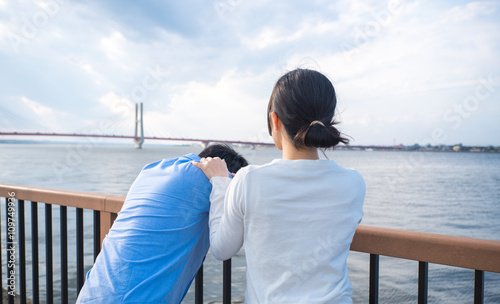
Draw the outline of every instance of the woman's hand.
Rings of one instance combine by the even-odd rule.
[[[191,163],[195,166],[201,169],[210,181],[211,177],[217,176],[228,177],[228,171],[227,166],[225,162],[225,160],[221,159],[218,157],[213,158],[209,157],[205,158],[201,158],[200,162],[199,163],[194,161]]]

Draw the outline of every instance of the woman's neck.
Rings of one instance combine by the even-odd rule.
[[[299,149],[296,149],[292,142],[286,141],[287,142],[283,142],[282,157],[284,159],[296,160],[301,159],[308,159],[315,160],[319,159],[317,148],[312,147],[314,148],[307,147]]]

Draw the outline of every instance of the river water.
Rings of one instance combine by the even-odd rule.
[[[367,187],[362,224],[401,229],[496,240],[500,240],[500,154],[373,151],[327,151],[326,156],[344,167],[359,170],[364,177]],[[129,187],[144,165],[158,160],[201,151],[199,146],[145,146],[141,151],[129,146],[109,146],[89,144],[60,145],[30,144],[0,144],[0,182],[12,184],[121,195],[126,195]],[[380,257],[380,303],[415,303],[417,299],[417,283],[418,263],[389,257]],[[471,303],[473,299],[474,270],[429,264],[429,303]],[[368,303],[369,254],[351,252],[348,259],[349,275],[354,287],[353,303]],[[205,262],[205,277],[204,295],[206,303],[220,303],[222,298],[222,263],[214,260],[209,253]],[[233,302],[243,302],[245,285],[245,263],[244,252],[240,252],[233,260],[232,279]],[[60,284],[59,271],[59,206],[53,206],[55,303],[60,302],[59,295]],[[281,156],[277,148],[258,148],[254,150],[237,148],[252,164],[263,164]],[[485,273],[485,303],[500,303],[500,274]],[[43,207],[40,203],[39,210],[41,301],[45,301],[45,272]],[[70,302],[75,302],[76,286],[76,251],[74,238],[69,238]],[[88,252],[85,257],[85,271],[90,268],[93,262],[92,249],[92,212],[85,212],[85,246]],[[74,208],[68,208],[68,235],[76,235]],[[2,248],[3,287],[6,287],[6,250]],[[2,240],[5,240],[5,203],[3,198],[1,203],[2,225]],[[31,266],[28,266],[28,296],[31,297]],[[183,303],[193,303],[194,296],[191,288]],[[30,229],[27,225],[26,233],[27,243],[31,240]],[[29,226],[30,210],[27,205],[26,218]],[[28,265],[31,247],[27,246]]]

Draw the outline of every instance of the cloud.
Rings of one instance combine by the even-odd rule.
[[[260,137],[262,129],[266,127],[265,115],[268,101],[251,91],[251,87],[260,86],[261,80],[266,75],[242,75],[231,70],[216,83],[212,85],[197,82],[191,82],[178,88],[177,93],[172,94],[165,116],[164,122],[181,129],[183,133],[195,138],[247,140]],[[217,134],[225,134],[223,137]]]
[[[127,58],[127,41],[123,35],[118,31],[114,31],[109,37],[105,37],[100,39],[100,45],[103,50],[106,54],[108,59],[115,62],[128,62],[130,58]],[[127,66],[123,64],[120,64],[120,67],[127,69]]]
[[[339,97],[338,114],[343,122],[341,127],[356,138],[356,143],[392,144],[394,134],[407,144],[443,122],[442,113],[466,97],[483,77],[499,78],[500,63],[497,59],[500,47],[498,35],[500,28],[498,4],[489,0],[463,3],[450,2],[402,1],[396,13],[390,13],[389,6],[397,2],[363,1],[217,1],[228,8],[221,17],[211,0],[203,3],[196,1],[168,2],[70,1],[63,5],[47,26],[38,28],[37,36],[20,46],[20,52],[15,54],[6,36],[8,31],[22,35],[23,17],[32,18],[35,13],[43,9],[38,2],[8,2],[0,0],[0,60],[2,67],[0,74],[0,105],[14,109],[13,100],[19,102],[21,96],[46,108],[23,102],[18,106],[37,118],[37,111],[52,111],[58,122],[44,125],[56,132],[79,128],[101,120],[122,121],[115,131],[129,134],[133,128],[134,102],[144,101],[146,131],[153,136],[174,136],[245,140],[252,137],[265,139],[265,110],[273,84],[284,73],[299,66],[317,69],[329,76],[333,81]],[[141,98],[134,98],[133,93],[158,66],[162,70],[161,79]],[[462,124],[477,132],[486,144],[500,141],[482,129],[483,124]],[[475,117],[484,118],[494,127],[500,125],[481,109],[473,113]],[[497,100],[500,96],[496,90],[488,100]],[[65,112],[72,120],[59,121]],[[497,103],[492,106],[490,112],[499,110]]]
[[[20,96],[18,100],[22,101],[20,102],[21,106],[15,111],[19,113],[23,113],[23,116],[27,117],[36,121],[36,128],[42,128],[42,130],[38,129],[37,131],[47,131],[64,130],[68,131],[74,117],[74,116],[64,112],[44,105],[37,101],[31,100],[24,96]]]
[[[8,36],[9,30],[7,26],[5,24],[1,23],[0,24],[0,39],[5,40]]]
[[[80,63],[80,67],[85,71],[93,78],[94,78],[95,82],[97,85],[101,85],[102,83],[102,75],[98,72],[88,63],[82,63],[84,62]]]
[[[443,17],[441,21],[442,23],[446,23],[450,22],[454,23],[458,23],[474,19],[479,17],[491,15],[498,9],[499,4],[494,2],[472,2],[468,3],[464,6],[456,6],[449,10]]]
[[[24,104],[37,115],[42,117],[46,117],[50,119],[54,119],[54,110],[39,103],[28,99],[22,95],[21,100],[23,104]]]
[[[107,109],[110,114],[118,114],[123,113],[128,110],[125,109],[131,109],[135,106],[134,105],[130,100],[124,97],[122,97],[118,95],[114,92],[109,92],[100,98],[99,97],[99,102]]]

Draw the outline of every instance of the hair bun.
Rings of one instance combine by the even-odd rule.
[[[293,140],[294,144],[298,147],[303,146],[309,147],[324,148],[329,148],[335,146],[341,142],[347,144],[349,140],[341,136],[341,132],[334,127],[335,121],[330,124],[326,125],[320,121],[317,120],[299,130],[295,136]]]

